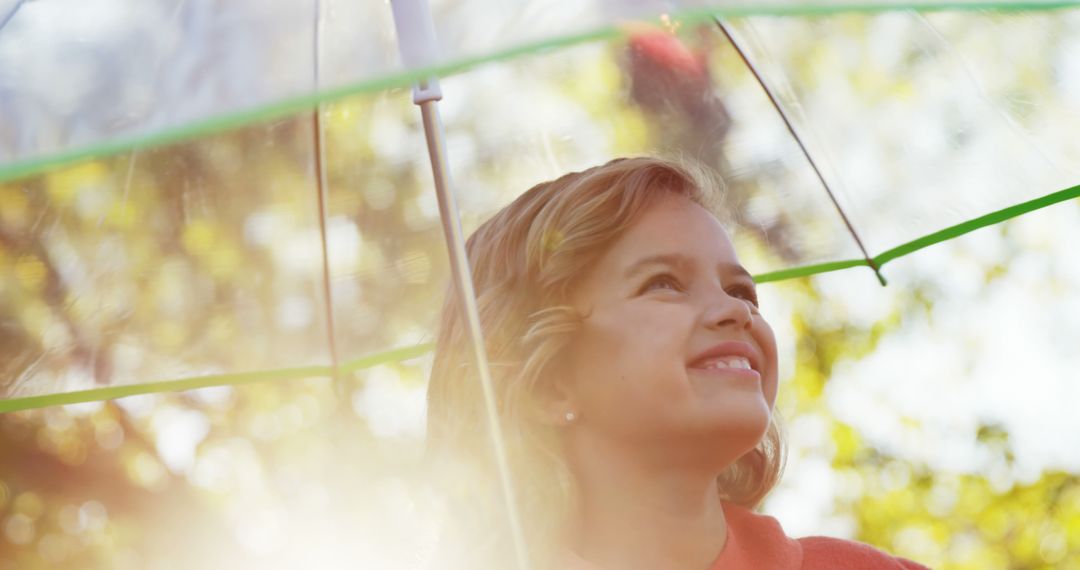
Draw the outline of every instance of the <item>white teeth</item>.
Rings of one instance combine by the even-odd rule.
[[[733,356],[731,357],[723,357],[715,359],[711,359],[704,362],[700,367],[704,369],[719,369],[730,368],[750,370],[751,366],[749,360],[744,357]]]

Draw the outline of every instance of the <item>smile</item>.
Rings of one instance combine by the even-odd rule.
[[[688,368],[693,373],[715,378],[729,378],[736,377],[748,379],[756,383],[760,381],[761,377],[758,371],[753,368],[750,359],[740,356],[727,356],[706,359]]]
[[[708,370],[717,369],[730,369],[751,370],[752,366],[748,358],[739,356],[731,356],[727,357],[721,357],[708,359],[698,364],[695,368]]]
[[[762,370],[761,365],[763,359],[758,349],[749,343],[741,341],[723,341],[701,352],[690,358],[687,367],[692,370],[720,372],[727,374],[741,374],[758,377]]]

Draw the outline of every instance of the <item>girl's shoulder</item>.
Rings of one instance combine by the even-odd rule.
[[[760,562],[768,558],[768,567],[807,570],[930,570],[923,565],[891,555],[867,544],[833,537],[816,536],[794,539],[787,536],[776,518],[754,512],[741,506],[725,503],[724,508],[728,524],[728,544],[713,570],[761,567]]]
[[[816,536],[795,539],[788,537],[776,519],[730,503],[724,503],[724,510],[728,525],[727,540],[724,548],[709,570],[757,570],[766,568],[772,570],[930,570],[923,565],[891,555],[864,543],[830,537]],[[570,551],[566,551],[561,564],[556,567],[560,570],[605,570],[582,559]]]
[[[893,556],[864,543],[824,536],[812,536],[798,539],[803,551],[802,570],[831,569],[843,570],[848,568],[894,570],[929,570],[927,567],[909,560]]]

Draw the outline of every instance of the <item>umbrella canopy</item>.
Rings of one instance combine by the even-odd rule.
[[[388,5],[328,1],[216,6],[164,2],[92,6],[53,0],[9,6],[0,37],[5,127],[3,139],[5,301],[12,348],[2,390],[8,400],[84,389],[203,377],[177,387],[332,373],[418,352],[378,354],[428,339],[432,321],[396,322],[397,304],[434,303],[445,274],[431,198],[421,196],[423,148],[398,89],[433,74],[454,74],[446,104],[449,155],[468,227],[536,180],[617,155],[657,151],[688,154],[723,172],[739,236],[762,252],[752,263],[762,282],[858,265],[880,265],[919,248],[1076,195],[1080,149],[1071,133],[1077,115],[1075,14],[1062,2],[865,3],[723,3],[659,9],[647,2],[600,2],[557,11],[538,1],[513,8],[470,2],[435,5],[440,59],[421,69],[405,68],[398,57]],[[5,405],[5,409],[136,393],[132,389]],[[612,91],[605,108],[586,109],[572,100],[589,89]],[[421,210],[386,216],[387,209],[406,202]],[[492,110],[485,118],[469,111],[476,105]]]
[[[939,323],[973,322],[990,330],[1055,330],[1057,338],[1077,338],[1075,293],[1080,278],[1067,255],[1028,259],[1019,253],[1029,244],[1061,243],[1075,233],[1075,203],[1062,204],[1051,235],[1039,235],[1039,225],[993,240],[971,236],[970,247],[950,256],[926,247],[1080,195],[1080,145],[1073,134],[1080,123],[1080,15],[1073,2],[580,2],[569,8],[549,2],[444,2],[433,5],[440,59],[416,68],[401,63],[389,4],[374,2],[114,2],[91,5],[61,0],[10,3],[0,17],[0,373],[0,411],[257,381],[344,377],[380,364],[406,361],[427,353],[450,269],[419,118],[407,90],[420,79],[441,76],[447,157],[467,230],[536,182],[623,155],[660,152],[689,155],[723,174],[737,245],[761,283],[857,267],[821,278],[815,293],[843,295],[855,308],[813,315],[822,321],[893,318],[864,291],[878,285],[871,264],[896,288],[925,293],[936,275],[951,274],[964,283],[948,292],[975,298],[987,274],[1047,263],[1055,280],[1043,284],[1061,301],[1043,318],[1026,309],[971,317],[969,308],[937,309]],[[352,406],[382,434],[406,433],[417,425],[379,398],[393,381],[376,378]],[[971,370],[973,390],[1004,406],[1015,394],[999,391],[998,372],[936,355],[960,375]],[[1062,379],[1075,361],[1071,349],[1042,344],[1037,357],[1043,374]],[[1000,334],[967,359],[1030,349],[1016,335]],[[839,382],[888,383],[869,358],[866,371],[839,370]],[[924,391],[895,405],[933,408]],[[1016,288],[991,293],[1005,307]]]

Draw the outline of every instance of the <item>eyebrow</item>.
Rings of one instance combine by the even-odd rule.
[[[645,257],[637,261],[627,268],[624,274],[624,279],[631,279],[653,266],[660,265],[673,267],[683,269],[693,266],[693,262],[691,258],[682,254],[672,253],[667,253]],[[753,281],[753,276],[741,265],[734,263],[721,263],[717,266],[726,271],[748,279]]]

